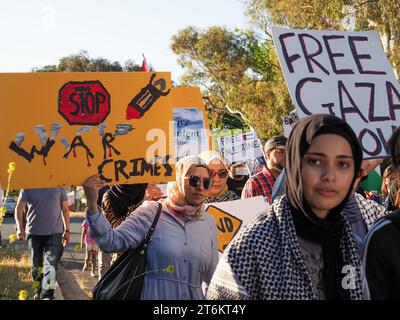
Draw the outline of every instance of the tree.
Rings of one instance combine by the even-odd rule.
[[[274,24],[297,28],[322,30],[326,29],[337,30],[353,30],[358,31],[374,29],[380,32],[381,37],[384,49],[397,74],[399,74],[400,68],[400,49],[399,45],[400,27],[400,1],[396,0],[246,0],[247,14],[258,29],[263,31],[264,35],[270,39],[270,25]]]
[[[77,54],[73,54],[66,57],[62,57],[57,65],[47,65],[41,68],[33,68],[32,71],[35,72],[120,72],[124,71],[128,72],[137,71],[141,71],[141,66],[137,64],[132,60],[125,61],[124,67],[117,61],[112,62],[104,58],[90,58],[88,53],[85,51],[81,51]]]
[[[287,114],[293,107],[286,87],[280,70],[277,66],[277,60],[270,42],[260,41],[254,32],[237,30],[233,31],[220,27],[211,27],[205,30],[201,30],[194,27],[187,27],[172,37],[171,49],[178,57],[178,62],[186,70],[180,81],[185,85],[201,86],[211,123],[215,127],[223,127],[224,114],[228,114],[254,128],[260,138],[264,138],[275,134],[282,133],[282,116]]]

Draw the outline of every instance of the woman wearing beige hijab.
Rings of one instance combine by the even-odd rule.
[[[162,205],[162,212],[154,231],[153,238],[148,247],[146,269],[149,273],[144,276],[144,282],[141,299],[146,300],[160,300],[173,299],[177,300],[198,299],[204,299],[202,287],[203,282],[209,283],[216,266],[218,258],[217,239],[217,230],[214,218],[204,211],[204,199],[206,191],[211,187],[212,183],[207,165],[197,157],[186,157],[179,160],[176,166],[176,181],[167,185],[167,198],[160,201]],[[96,205],[98,189],[105,183],[96,175],[88,178],[84,184],[84,187],[88,202],[87,219],[90,226],[90,235],[103,250],[112,252],[123,251],[130,247],[139,246],[157,214],[158,201],[146,201],[132,213],[128,217],[122,224],[113,230]],[[173,273],[164,272],[165,268],[173,265]]]

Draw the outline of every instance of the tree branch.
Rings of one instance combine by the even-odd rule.
[[[211,100],[208,96],[203,96],[204,101],[205,100],[212,106],[213,110],[217,111],[221,111],[221,112],[230,114],[233,117],[237,119],[243,123],[246,123],[245,119],[240,111],[234,111],[227,107],[224,107],[216,106]]]
[[[363,6],[363,5],[375,2],[377,2],[380,0],[368,0],[363,2],[359,4],[357,4],[353,7],[356,8]]]

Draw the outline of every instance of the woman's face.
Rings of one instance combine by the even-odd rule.
[[[222,162],[218,160],[218,161],[214,159],[208,166],[210,170],[211,176],[213,179],[213,185],[211,189],[207,192],[207,196],[209,197],[213,197],[218,195],[226,186],[228,175],[226,168]]]
[[[302,160],[302,167],[301,172],[304,194],[304,196],[310,207],[319,218],[323,219],[328,215],[329,211],[341,203],[346,196],[351,186],[351,183],[354,177],[354,161],[351,148],[347,140],[338,135],[332,134],[323,134],[314,138],[310,146]]]
[[[202,167],[191,167],[186,174],[184,181],[184,192],[185,198],[188,204],[194,206],[199,206],[204,200],[206,191],[207,191],[204,187],[204,179],[210,179],[209,174],[206,168]],[[190,186],[190,176],[198,177],[201,180],[198,186]]]

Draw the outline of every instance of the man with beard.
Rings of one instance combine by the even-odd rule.
[[[285,151],[287,139],[285,136],[274,136],[267,141],[264,148],[267,164],[262,171],[253,176],[249,178],[242,192],[242,198],[246,198],[258,196],[262,195],[262,196],[266,197],[269,203],[271,202],[271,196],[273,187],[275,183],[276,179],[282,171],[284,165]]]

